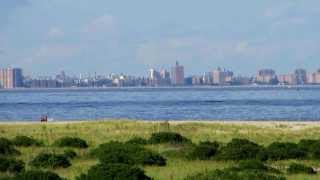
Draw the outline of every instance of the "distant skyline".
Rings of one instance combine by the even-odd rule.
[[[279,73],[288,73],[297,68],[304,68],[310,71],[316,71],[320,66],[320,11],[320,0],[266,0],[254,1],[250,0],[238,1],[228,0],[224,1],[212,0],[194,1],[190,2],[179,0],[150,1],[146,0],[134,1],[97,0],[93,1],[83,0],[5,0],[0,2],[0,67],[14,66],[24,68],[25,74],[36,75],[53,75],[62,70],[72,74],[88,72],[101,74],[122,72],[134,75],[145,75],[149,68],[169,68],[174,65],[177,60],[185,67],[186,75],[197,74],[214,69],[219,66],[232,70],[237,74],[250,75],[255,74],[258,69],[267,68],[275,69]]]

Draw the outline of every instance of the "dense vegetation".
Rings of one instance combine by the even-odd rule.
[[[40,153],[42,154],[38,154],[29,164],[35,167],[50,168],[57,168],[59,167],[66,168],[70,166],[71,166],[71,164],[67,157],[66,157],[63,155],[56,154],[50,153]]]
[[[16,155],[20,154],[20,152],[14,148],[13,143],[8,139],[0,137],[0,155],[5,156]]]
[[[16,136],[12,141],[15,146],[22,146],[26,147],[33,146],[41,146],[42,144],[41,142],[33,138],[25,136]]]
[[[118,163],[112,163],[108,164],[101,164],[94,166],[90,168],[87,174],[83,174],[78,177],[77,176],[77,180],[104,180],[108,179],[125,180],[147,180],[151,179],[151,178],[145,175],[144,171],[137,167],[126,164]]]
[[[157,174],[167,173],[169,168],[175,168],[185,173],[179,175],[179,179],[193,180],[227,179],[247,180],[251,179],[266,180],[281,180],[296,177],[317,177],[318,161],[320,157],[320,140],[314,139],[300,139],[296,142],[279,140],[267,143],[239,136],[227,140],[216,138],[203,138],[196,141],[188,135],[179,131],[167,130],[161,132],[138,136],[132,134],[132,138],[120,139],[112,137],[96,144],[92,138],[79,138],[74,133],[56,137],[52,140],[37,138],[33,135],[4,137],[0,139],[0,179],[9,179],[13,180],[20,179],[59,180],[64,178],[81,180],[108,179],[158,179]],[[177,176],[168,174],[166,179],[176,179]],[[75,174],[71,177],[67,174],[71,171]]]
[[[87,148],[88,146],[87,142],[84,140],[80,138],[74,137],[64,137],[62,138],[61,138],[55,141],[54,145],[60,147],[66,147],[83,148]]]

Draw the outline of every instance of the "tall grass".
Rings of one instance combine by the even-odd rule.
[[[29,136],[44,142],[45,146],[41,147],[22,147],[18,149],[23,153],[18,158],[28,162],[41,152],[51,152],[62,153],[64,149],[53,147],[52,143],[59,138],[67,136],[75,137],[79,137],[86,140],[89,145],[89,149],[82,150],[76,149],[76,153],[80,156],[72,160],[72,167],[65,169],[54,169],[58,174],[69,179],[73,179],[82,172],[86,172],[89,167],[97,163],[97,160],[93,159],[88,156],[88,152],[93,148],[102,143],[110,141],[126,141],[134,137],[149,138],[152,133],[160,131],[170,131],[179,133],[196,143],[202,141],[212,141],[227,142],[234,138],[246,138],[260,144],[267,145],[275,141],[297,142],[301,139],[320,139],[320,124],[288,123],[199,123],[195,122],[185,123],[172,123],[166,122],[158,123],[154,122],[132,121],[102,121],[98,122],[60,123],[38,124],[0,124],[0,137],[13,138],[18,135]],[[233,162],[201,161],[190,161],[182,159],[169,157],[167,167],[145,167],[147,175],[157,179],[182,179],[187,176],[199,172],[228,167],[234,164]],[[319,175],[312,176],[302,175],[289,175],[287,179],[320,179]],[[269,162],[274,166],[278,166],[284,168],[293,161],[282,161],[278,162]],[[167,150],[163,145],[150,145],[152,149],[161,153]],[[305,163],[314,167],[320,167],[320,162],[310,161],[305,161]],[[27,169],[33,168],[27,165]]]

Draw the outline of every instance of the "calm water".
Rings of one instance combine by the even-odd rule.
[[[313,88],[294,88],[290,89],[272,88],[174,88],[163,88],[143,89],[139,88],[92,90],[34,90],[12,91],[0,91],[0,119],[6,121],[10,120],[33,121],[38,120],[41,115],[47,113],[49,117],[57,121],[62,120],[110,119],[112,118],[121,119],[168,120],[279,120],[320,120],[320,87]]]

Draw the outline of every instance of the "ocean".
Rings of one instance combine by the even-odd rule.
[[[308,121],[316,121],[320,120],[320,86],[308,87],[198,87],[172,88],[116,88],[94,89],[33,89],[11,90],[0,90],[0,121],[38,121],[42,115],[48,115],[50,120],[56,121],[116,119],[153,120],[226,120],[239,121],[261,120]]]

